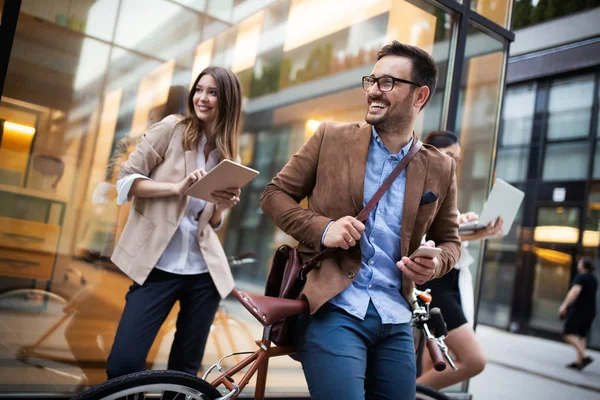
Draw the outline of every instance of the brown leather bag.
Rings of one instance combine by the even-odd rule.
[[[273,259],[265,290],[265,295],[288,299],[299,299],[304,286],[307,274],[319,264],[321,260],[331,256],[340,249],[332,248],[327,248],[303,263],[298,248],[284,245],[277,249]],[[392,172],[361,212],[357,215],[356,219],[364,223],[373,208],[393,182],[421,148],[422,142],[413,136],[413,143],[408,154],[402,160]],[[271,326],[270,340],[278,346],[287,346],[295,344],[296,321],[298,317],[291,317],[275,323]]]

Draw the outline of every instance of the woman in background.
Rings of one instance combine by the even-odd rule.
[[[434,371],[429,355],[423,354],[422,375],[417,379],[418,383],[437,389],[441,389],[463,381],[480,373],[485,367],[485,357],[479,344],[476,339],[473,328],[474,302],[474,293],[469,266],[474,260],[467,250],[467,242],[471,240],[480,240],[499,235],[502,231],[502,218],[488,225],[488,226],[471,234],[459,234],[462,242],[461,256],[457,265],[448,273],[442,277],[418,286],[419,290],[431,289],[433,300],[430,307],[439,307],[447,325],[448,335],[445,341],[450,351],[454,354],[457,371],[448,368],[442,372]],[[454,159],[457,165],[461,162],[461,149],[458,137],[451,132],[443,131],[433,131],[427,137],[424,143],[434,146],[447,155]],[[478,219],[478,215],[474,212],[460,213],[457,221],[461,224]]]

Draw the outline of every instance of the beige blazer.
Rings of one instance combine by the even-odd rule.
[[[113,253],[111,259],[122,271],[139,284],[143,284],[163,253],[179,225],[189,202],[188,196],[173,196],[161,198],[134,198],[127,222]],[[122,165],[119,175],[119,179],[135,173],[145,175],[158,182],[179,182],[196,169],[197,149],[184,151],[182,144],[183,124],[176,124],[181,120],[180,116],[171,115],[149,128],[127,160]],[[234,288],[234,282],[226,255],[216,233],[209,222],[214,210],[214,204],[208,202],[200,216],[198,240],[200,249],[214,283],[221,297],[225,298]]]
[[[321,250],[321,237],[329,222],[348,215],[356,216],[363,207],[364,179],[372,126],[365,123],[327,123],[321,124],[315,133],[264,190],[261,201],[262,210],[285,232],[300,242],[299,249],[308,256]],[[424,235],[442,249],[439,269],[434,278],[444,275],[457,263],[460,253],[460,242],[457,219],[455,167],[453,160],[430,145],[424,145],[407,167],[406,185],[401,226],[401,256],[408,256],[419,246]],[[309,302],[312,313],[351,284],[361,266],[361,247],[357,245],[346,251],[340,251],[337,256],[323,260],[318,267],[308,274],[303,294]],[[414,285],[409,279],[402,279],[402,294],[408,302]],[[431,202],[422,202],[423,193],[433,192],[438,198]],[[303,208],[297,203],[308,196],[308,209]]]

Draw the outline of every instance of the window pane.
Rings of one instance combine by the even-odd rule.
[[[485,201],[488,178],[491,170],[491,165],[494,143],[494,138],[497,133],[496,117],[499,113],[501,80],[504,56],[504,44],[471,26],[467,37],[465,67],[466,71],[463,75],[462,87],[457,116],[457,132],[460,136],[462,149],[463,161],[458,168],[459,176],[459,209],[463,212],[470,211],[469,204],[483,204]]]
[[[587,142],[577,142],[579,143],[557,144],[547,144],[546,147],[542,179],[546,181],[575,180],[582,180],[587,179],[589,154],[589,146]]]
[[[164,61],[172,59],[187,67],[191,66],[192,56],[190,49],[200,41],[204,17],[199,13],[191,12],[187,9],[173,2],[164,0],[147,0],[142,7],[139,0],[123,0],[119,12],[119,20],[115,34],[115,43],[126,48],[135,50],[142,53],[156,57]]]
[[[465,70],[462,75],[461,90],[459,97],[459,107],[457,113],[457,132],[460,136],[463,162],[458,167],[459,184],[458,189],[458,207],[461,212],[473,211],[480,214],[487,195],[487,190],[491,171],[493,150],[498,127],[496,122],[499,115],[501,101],[502,73],[505,59],[504,44],[470,25],[466,42],[464,66]],[[469,245],[469,252],[475,259],[470,267],[473,277],[478,276],[478,269],[482,263],[480,259],[482,241],[472,241]]]
[[[497,157],[496,172],[498,177],[509,182],[524,182],[526,178],[528,162],[529,148],[525,147],[526,148],[518,148],[498,149]]]
[[[531,248],[536,257],[534,284],[532,296],[532,309],[530,323],[532,327],[558,332],[562,330],[563,322],[558,319],[556,313],[569,288],[571,277],[571,271],[573,250],[571,246],[577,244],[579,233],[579,210],[575,208],[548,208],[538,208],[537,219],[537,226],[534,232],[534,240],[537,244]]]
[[[488,324],[505,328],[509,327],[513,297],[514,281],[519,260],[519,244],[522,228],[523,203],[520,208],[509,232],[506,236],[492,239],[488,239],[484,257],[485,267],[482,273],[482,287],[478,313],[478,321]],[[518,187],[523,190],[524,186]]]
[[[89,35],[104,40],[110,41],[112,37],[117,15],[119,0],[91,0],[83,1],[61,0],[48,1],[30,0],[23,0],[21,6],[21,12],[19,18],[36,17],[71,30]]]
[[[503,112],[503,121],[500,146],[525,145],[529,144],[531,140],[535,103],[536,83],[521,85],[511,86],[506,89]]]
[[[548,140],[587,137],[589,134],[593,96],[594,79],[593,75],[584,76],[554,81],[550,89],[548,109],[549,115],[547,136]]]
[[[512,0],[472,0],[471,5],[471,9],[501,26],[507,27],[508,20],[508,16],[512,6]]]

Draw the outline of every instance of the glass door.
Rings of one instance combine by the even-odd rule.
[[[579,231],[580,209],[575,207],[538,207],[537,212],[537,222],[534,232],[534,243],[531,250],[535,257],[534,268],[534,277],[531,295],[531,313],[529,323],[529,327],[555,333],[561,333],[563,323],[558,318],[558,309],[569,288],[571,279],[571,273],[577,254],[577,244],[579,240]]]

